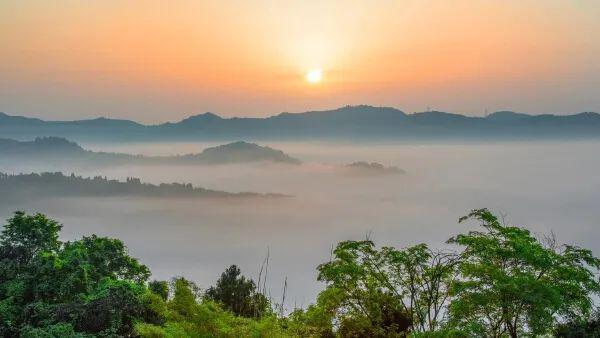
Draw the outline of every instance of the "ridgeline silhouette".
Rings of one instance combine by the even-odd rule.
[[[224,118],[212,113],[207,113],[191,116],[178,122],[170,122],[152,125],[145,125],[127,120],[100,118],[89,120],[63,121],[48,121],[0,113],[0,136],[21,139],[29,139],[39,136],[59,136],[77,140],[137,140],[141,141],[192,140],[228,140],[235,139],[258,140],[296,140],[317,139],[330,140],[505,140],[554,139],[583,139],[600,137],[600,114],[589,112],[570,115],[531,115],[506,111],[496,112],[483,117],[475,117],[436,111],[431,111],[407,114],[395,108],[361,105],[344,107],[332,110],[297,113],[285,113],[265,118],[243,117]]]
[[[46,164],[60,163],[67,160],[74,164],[84,164],[102,166],[120,164],[166,164],[211,165],[256,162],[271,162],[289,164],[301,164],[300,160],[293,158],[282,151],[241,141],[204,149],[201,153],[171,156],[148,156],[119,153],[97,152],[86,150],[77,144],[66,139],[58,137],[39,137],[31,141],[18,141],[10,139],[0,139],[0,160],[18,160],[26,162],[42,162]]]

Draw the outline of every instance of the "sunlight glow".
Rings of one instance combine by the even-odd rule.
[[[321,70],[320,69],[316,69],[309,72],[305,75],[305,79],[310,83],[315,84],[321,81],[323,76],[323,74]]]

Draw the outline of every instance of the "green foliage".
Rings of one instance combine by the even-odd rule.
[[[66,318],[74,318],[76,331],[91,333],[104,336],[115,335],[129,335],[133,330],[133,325],[135,321],[141,320],[153,323],[160,323],[161,319],[141,300],[145,299],[141,296],[147,291],[141,285],[121,280],[117,280],[105,278],[91,294],[84,298],[84,302],[68,309],[65,314]]]
[[[148,279],[150,272],[146,266],[140,264],[136,259],[129,256],[123,243],[119,240],[99,237],[93,235],[90,237],[84,237],[79,241],[65,243],[63,254],[66,262],[76,261],[83,265],[86,272],[87,278],[96,283],[102,279],[107,278],[129,280],[139,283],[143,283]]]
[[[80,333],[76,333],[72,325],[64,323],[58,323],[60,324],[49,325],[45,327],[41,328],[36,328],[28,326],[25,327],[20,330],[20,336],[23,338],[68,338],[85,337],[86,335]]]
[[[334,314],[331,308],[319,302],[316,304],[309,305],[306,310],[300,309],[294,310],[288,317],[283,319],[283,325],[292,336],[307,337],[335,337],[334,331],[332,323]],[[323,293],[318,297],[319,301],[324,301]]]
[[[8,220],[0,236],[0,336],[16,336],[22,326],[26,326],[31,319],[35,319],[29,312],[34,312],[38,309],[44,307],[36,303],[37,299],[34,290],[38,285],[36,278],[38,274],[39,259],[45,255],[54,255],[60,248],[61,244],[58,240],[58,234],[61,228],[57,222],[50,220],[41,214],[29,215],[19,211],[15,213],[13,217]]]
[[[173,279],[173,283],[174,295],[172,300],[169,304],[169,308],[173,311],[173,315],[183,318],[190,318],[196,313],[197,297],[199,290],[197,286],[192,282],[181,277]]]
[[[340,323],[340,331],[349,330],[373,334],[379,331],[400,333],[411,331],[419,332],[432,331],[442,326],[444,305],[449,301],[448,286],[454,275],[457,258],[452,254],[433,251],[423,244],[400,250],[390,247],[384,247],[377,251],[372,241],[342,241],[334,251],[334,260],[319,266],[319,279],[328,282],[328,289],[320,296],[329,298],[323,302],[334,309],[336,321]]]
[[[28,215],[21,211],[17,211],[12,218],[8,220],[0,236],[0,242],[2,246],[4,254],[12,254],[12,256],[8,256],[18,263],[25,265],[39,253],[44,251],[49,252],[53,252],[59,249],[60,245],[58,238],[58,234],[62,227],[58,222],[49,219],[42,214]]]
[[[38,296],[45,299],[52,299],[59,302],[68,302],[74,300],[74,296],[87,294],[96,288],[103,279],[126,280],[141,284],[150,276],[148,268],[129,256],[122,242],[115,239],[101,238],[94,235],[90,237],[84,237],[80,240],[65,243],[60,251],[54,254],[46,253],[39,258],[37,266],[37,273],[35,291]]]
[[[480,221],[483,231],[473,231],[453,237],[449,242],[463,246],[459,268],[461,277],[452,284],[454,298],[450,306],[450,314],[455,325],[466,329],[474,334],[497,337],[506,333],[512,337],[524,334],[540,335],[549,332],[559,318],[586,318],[592,307],[591,295],[600,292],[600,286],[596,274],[600,266],[600,261],[592,255],[591,251],[572,246],[558,246],[553,239],[545,245],[532,236],[527,229],[502,225],[496,217],[486,209],[479,209],[472,212],[460,220],[474,219]]]
[[[245,317],[261,317],[268,310],[269,303],[265,296],[257,292],[256,284],[251,279],[247,279],[241,275],[241,271],[236,265],[232,265],[222,273],[215,286],[209,288],[206,292],[206,298],[221,303],[225,309],[232,312],[237,315]]]
[[[340,243],[334,251],[334,260],[318,266],[320,280],[328,283],[327,289],[319,295],[319,305],[324,306],[332,315],[335,322],[339,323],[339,331],[346,336],[377,336],[393,332],[399,335],[408,332],[412,324],[409,312],[391,281],[386,265],[385,256],[374,248],[374,244],[370,241],[347,241]]]
[[[160,281],[154,280],[148,284],[148,289],[149,287],[150,291],[159,296],[165,301],[168,299],[169,295],[169,286],[167,281]]]
[[[58,239],[60,224],[40,214],[31,216],[17,211],[8,221],[0,237],[0,326],[0,336],[65,336],[89,333],[104,335],[120,334],[127,335],[133,331],[133,322],[139,320],[160,323],[160,318],[144,303],[146,290],[143,284],[149,275],[149,270],[135,259],[130,257],[121,241],[93,236],[62,244]]]
[[[554,333],[556,337],[565,338],[585,337],[596,338],[600,337],[600,309],[597,309],[593,315],[587,319],[583,318],[579,318],[573,319],[565,323],[560,324],[555,328]]]
[[[193,283],[180,277],[173,280],[172,285],[174,291],[172,299],[165,301],[158,297],[156,298],[164,304],[167,310],[163,315],[167,320],[163,325],[150,324],[146,322],[138,322],[135,327],[135,332],[142,337],[266,337],[282,337],[291,335],[285,333],[279,319],[272,315],[266,315],[259,319],[244,318],[222,308],[220,304],[207,299],[200,300],[197,286]]]
[[[285,317],[278,317],[265,297],[259,293],[253,281],[243,276],[235,265],[227,268],[215,285],[202,293],[197,285],[182,277],[174,278],[170,284],[165,281],[147,282],[151,272],[130,255],[121,241],[93,235],[63,244],[59,239],[60,224],[40,214],[30,216],[20,211],[8,220],[0,236],[0,337],[103,337],[126,336],[157,337],[407,337],[425,338],[485,336],[495,337],[554,334],[559,337],[600,337],[599,313],[590,316],[594,296],[600,292],[598,273],[600,262],[589,250],[567,245],[560,246],[552,239],[541,242],[523,228],[505,226],[485,208],[473,212],[459,221],[474,219],[480,221],[483,231],[473,231],[453,237],[448,242],[462,247],[459,252],[434,251],[422,244],[402,249],[387,247],[378,248],[370,241],[345,241],[338,244],[330,261],[318,266],[319,280],[326,282],[326,288],[319,294],[316,302],[305,309],[297,309]]]

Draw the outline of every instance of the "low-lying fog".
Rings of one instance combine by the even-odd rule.
[[[213,189],[229,191],[275,192],[295,195],[292,199],[233,200],[106,198],[59,198],[35,201],[22,205],[0,205],[0,215],[4,220],[16,209],[46,213],[64,224],[63,239],[72,239],[93,233],[121,238],[130,249],[130,253],[149,266],[158,280],[183,275],[204,287],[209,287],[229,264],[238,264],[244,273],[255,278],[268,249],[270,253],[268,284],[275,302],[280,302],[284,277],[288,279],[287,309],[311,303],[322,286],[316,280],[316,265],[329,259],[332,246],[344,239],[363,239],[368,234],[380,245],[406,246],[422,242],[439,245],[452,235],[465,230],[466,226],[457,224],[457,219],[473,208],[487,207],[505,215],[508,222],[515,225],[525,225],[539,233],[554,232],[560,241],[586,246],[600,254],[600,159],[598,142],[423,145],[384,145],[277,143],[261,142],[304,161],[303,165],[246,164],[221,166],[134,166],[98,169],[70,168],[67,162],[60,168],[22,168],[16,163],[2,165],[0,171],[8,172],[61,170],[91,176],[100,174],[112,178],[138,177],[150,183],[184,182]],[[199,152],[209,144],[172,143],[122,145],[82,144],[87,149],[158,155]],[[405,169],[407,174],[378,177],[352,177],[340,175],[335,167],[360,160],[376,162]]]

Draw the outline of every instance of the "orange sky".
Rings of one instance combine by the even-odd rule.
[[[177,120],[187,115],[208,111],[228,116],[264,116],[280,112],[330,108],[348,104],[367,104],[395,106],[407,112],[435,109],[481,116],[485,110],[509,109],[534,113],[600,110],[600,2],[595,0],[518,0],[274,1],[140,1],[97,0],[33,1],[5,0],[0,3],[0,111],[56,119],[87,118],[101,115],[147,121]],[[310,85],[303,76],[312,69],[323,69],[323,82]]]

